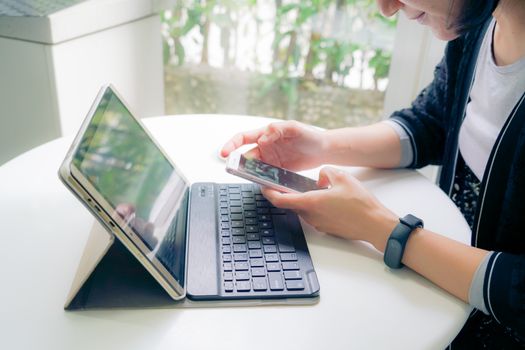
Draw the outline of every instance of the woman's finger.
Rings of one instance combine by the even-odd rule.
[[[262,187],[261,191],[264,197],[270,201],[273,205],[279,208],[289,209],[294,210],[302,210],[304,206],[305,194],[301,193],[298,194],[294,193],[282,193],[273,189],[266,187]]]
[[[221,156],[225,157],[229,156],[231,152],[243,145],[248,144],[257,143],[257,140],[264,134],[265,128],[239,133],[233,137],[225,144],[221,150]]]

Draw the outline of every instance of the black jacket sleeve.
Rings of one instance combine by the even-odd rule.
[[[431,164],[441,164],[444,150],[446,131],[445,129],[447,114],[447,85],[448,76],[446,59],[444,58],[436,68],[434,74],[434,79],[426,88],[424,88],[410,107],[393,113],[390,118],[403,126],[410,138],[414,154],[414,159],[409,168],[419,168]]]
[[[488,310],[497,321],[505,326],[510,328],[521,338],[525,339],[525,255],[515,255],[507,253],[496,253],[490,259],[487,268],[485,277],[483,294],[485,303]]]

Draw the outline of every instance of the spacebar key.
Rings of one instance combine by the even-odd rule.
[[[280,253],[291,252],[295,252],[295,250],[292,236],[291,235],[291,228],[289,223],[287,220],[287,216],[283,215],[273,215],[272,218],[274,225],[275,236],[279,249]]]

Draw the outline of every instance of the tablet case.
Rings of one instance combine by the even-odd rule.
[[[65,306],[65,310],[111,308],[125,308],[172,307],[183,302],[173,300],[141,264],[114,235],[108,232],[99,222],[95,221],[92,228]]]
[[[263,300],[256,299],[238,300],[206,300],[193,301],[187,298],[177,301],[172,298],[118,239],[100,223],[95,220],[93,225],[68,296],[65,306],[65,310],[81,310],[119,308],[131,309],[156,308],[217,307],[276,305],[296,306],[313,305],[319,302],[319,296],[311,298],[290,298]]]

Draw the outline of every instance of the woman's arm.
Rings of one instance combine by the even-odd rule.
[[[325,163],[329,164],[362,166],[378,168],[393,168],[399,166],[401,158],[401,146],[399,136],[392,126],[385,123],[377,123],[369,126],[329,130],[325,132],[325,136],[327,145],[327,150],[325,158]]]

